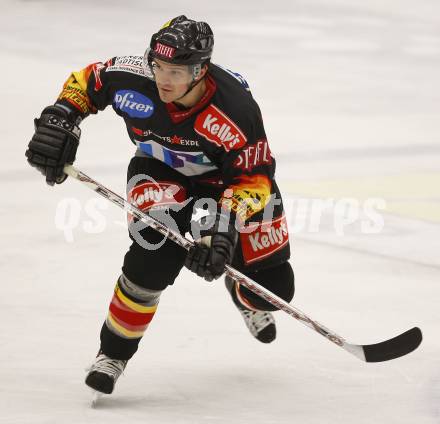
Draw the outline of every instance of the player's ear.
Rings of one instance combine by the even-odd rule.
[[[206,74],[208,70],[208,66],[206,63],[201,69],[200,75],[199,75],[198,79],[202,79]]]

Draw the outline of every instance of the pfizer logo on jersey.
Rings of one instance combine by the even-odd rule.
[[[129,90],[120,90],[115,93],[113,104],[116,111],[118,109],[133,118],[147,118],[151,116],[154,112],[154,105],[152,100],[138,92]]]

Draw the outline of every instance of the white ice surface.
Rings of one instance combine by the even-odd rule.
[[[440,422],[439,295],[440,253],[440,3],[436,0],[369,0],[365,2],[312,0],[259,2],[243,1],[202,2],[169,0],[164,2],[130,1],[1,1],[0,25],[1,87],[0,162],[1,203],[0,210],[2,291],[0,298],[0,423],[300,423],[431,424]],[[382,233],[363,235],[357,222],[336,234],[333,210],[327,211],[317,233],[306,226],[292,236],[293,264],[297,278],[294,304],[354,343],[375,343],[418,324],[425,334],[420,349],[404,358],[384,364],[364,364],[284,314],[277,312],[278,340],[268,347],[251,339],[220,282],[206,285],[184,270],[175,285],[164,293],[158,312],[136,356],[130,362],[113,395],[102,399],[97,410],[90,409],[90,395],[83,383],[85,369],[98,349],[98,335],[128,242],[121,211],[110,205],[102,212],[108,226],[94,235],[81,228],[90,218],[82,211],[80,226],[73,231],[74,242],[68,243],[55,224],[55,212],[61,200],[74,197],[83,205],[95,196],[73,180],[52,189],[25,163],[24,152],[32,131],[32,118],[56,97],[68,73],[92,62],[118,55],[143,53],[149,35],[171,17],[183,13],[210,22],[216,34],[215,61],[245,74],[262,109],[271,146],[278,160],[277,176],[287,202],[301,197],[310,199],[383,197],[387,202]],[[125,167],[133,151],[120,120],[110,110],[85,121],[77,165],[118,192],[124,193]],[[290,226],[296,225],[295,213],[289,212]]]

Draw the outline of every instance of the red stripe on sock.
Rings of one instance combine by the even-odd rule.
[[[133,325],[128,323],[121,320],[117,317],[112,314],[111,315],[112,317],[117,324],[118,324],[126,330],[130,331],[131,332],[144,332],[148,326],[148,324],[142,325]]]
[[[126,323],[130,325],[145,325],[149,323],[152,319],[155,313],[156,312],[148,313],[141,313],[130,309],[119,301],[116,296],[114,296],[111,303],[109,308],[113,316],[119,320]]]

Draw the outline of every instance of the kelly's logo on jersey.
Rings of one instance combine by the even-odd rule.
[[[227,151],[239,149],[247,143],[247,138],[238,126],[227,116],[219,109],[215,106],[211,104],[203,112],[199,114],[195,122],[194,128],[196,132],[215,144],[220,147],[222,147]]]
[[[152,101],[147,97],[135,91],[125,90],[120,90],[115,93],[113,104],[114,104],[114,108],[126,113],[131,117],[136,118],[145,118],[149,117],[153,114],[154,110],[154,105]]]
[[[261,260],[284,247],[289,242],[289,237],[286,218],[283,216],[268,222],[265,222],[257,224],[249,225],[250,232],[244,232],[240,234],[243,256],[246,264]]]

